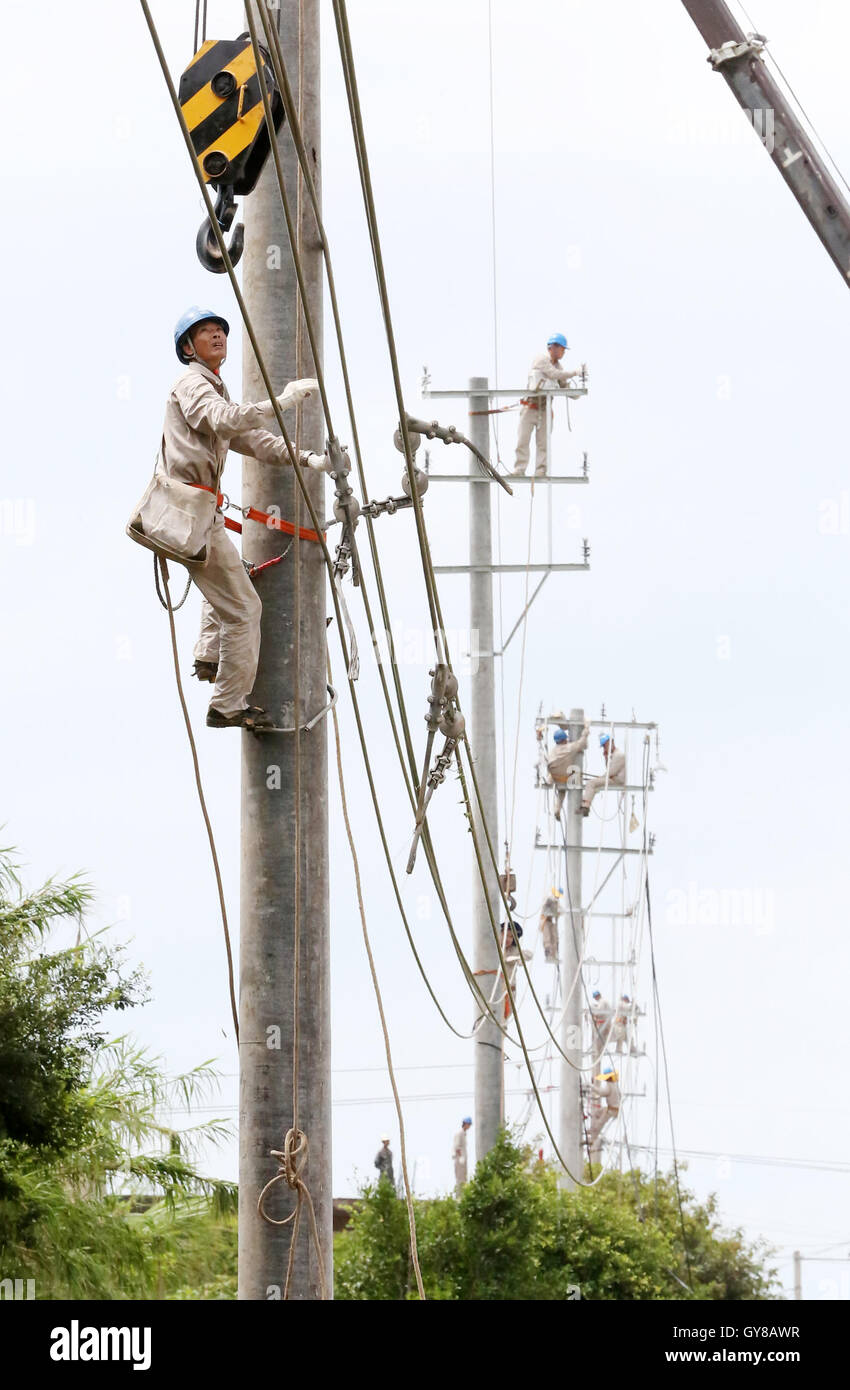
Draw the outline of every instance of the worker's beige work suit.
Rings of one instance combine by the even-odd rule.
[[[634,1013],[634,1003],[621,1001],[618,1003],[611,1030],[610,1039],[616,1046],[616,1052],[621,1054],[625,1051],[624,1044],[630,1039],[630,1053],[635,1054],[634,1038],[630,1038]]]
[[[543,937],[544,956],[547,963],[557,964],[559,955],[558,948],[558,917],[560,909],[558,899],[551,895],[544,902],[541,912],[540,927]]]
[[[453,1153],[456,1195],[460,1196],[463,1187],[467,1180],[468,1161],[467,1148],[467,1131],[463,1128],[455,1134],[453,1144]]]
[[[538,394],[528,403],[523,403],[520,410],[514,473],[525,474],[529,461],[531,436],[536,430],[535,455],[535,476],[544,476],[547,471],[547,442],[552,423],[551,399],[546,394]],[[528,393],[537,392],[547,383],[566,386],[572,375],[559,365],[552,361],[547,351],[533,359],[528,378]]]
[[[604,997],[591,1003],[590,1013],[593,1033],[592,1044],[592,1055],[596,1060],[602,1055],[608,1043],[612,1024],[612,1010],[610,1005]]]
[[[281,464],[289,460],[283,440],[260,427],[267,418],[254,404],[233,404],[220,377],[201,362],[192,362],[177,380],[167,400],[163,436],[163,465],[168,474],[185,482],[216,487],[229,449],[269,463]],[[216,512],[211,535],[208,564],[193,573],[193,580],[204,596],[200,635],[193,654],[198,661],[218,662],[218,672],[210,704],[227,716],[245,708],[254,685],[259,655],[261,604],[234,545],[227,539],[222,515]]]
[[[583,805],[589,809],[597,792],[607,787],[617,787],[625,784],[625,772],[626,762],[624,753],[615,750],[608,758],[607,773],[590,779],[585,786],[583,796]]]
[[[547,759],[547,769],[556,789],[554,814],[560,816],[566,794],[570,772],[579,769],[575,759],[586,750],[589,730],[585,730],[577,740],[555,745],[554,750]]]
[[[621,1100],[619,1085],[612,1081],[598,1081],[594,1080],[591,1085],[591,1122],[589,1134],[589,1148],[592,1153],[598,1146],[602,1131],[609,1122],[618,1116]]]

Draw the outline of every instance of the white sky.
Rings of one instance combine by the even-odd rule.
[[[653,800],[655,937],[679,1147],[719,1155],[692,1161],[686,1181],[702,1194],[717,1190],[724,1219],[777,1244],[787,1286],[792,1248],[842,1255],[850,1249],[843,1175],[723,1161],[736,1154],[844,1162],[850,1126],[843,1101],[849,736],[845,712],[850,491],[846,453],[847,303],[837,273],[717,74],[685,10],[673,3],[543,3],[534,9],[493,0],[499,380],[516,386],[549,333],[560,327],[591,370],[591,394],[554,435],[555,469],[572,473],[589,450],[591,486],[554,491],[557,558],[576,559],[585,534],[593,546],[590,574],[552,576],[531,613],[523,688],[514,856],[523,913],[539,903],[542,867],[528,875],[535,824],[533,719],[539,705],[659,721],[666,767]],[[7,673],[2,689],[4,842],[21,847],[29,881],[84,868],[99,891],[95,922],[110,922],[150,972],[155,1000],[129,1022],[173,1072],[214,1056],[225,1074],[217,1114],[236,1106],[236,1070],[214,884],[174,687],[166,621],[153,596],[149,562],[124,540],[123,524],[150,471],[172,376],[171,325],[186,303],[209,301],[237,320],[230,290],[195,261],[199,198],[138,5],[43,4],[40,36],[21,0],[7,5],[7,25],[31,36],[5,80],[6,121],[21,126],[10,147],[4,322],[7,437],[0,532]],[[422,363],[438,387],[494,372],[486,0],[410,6],[352,0],[351,21],[408,408],[418,410]],[[348,783],[397,1065],[404,1095],[448,1096],[406,1104],[409,1149],[422,1194],[450,1186],[450,1137],[471,1103],[471,1048],[443,1029],[414,971],[379,863],[377,837],[343,696]],[[324,13],[324,196],[373,496],[397,490],[401,463],[390,442],[396,419],[328,5]],[[346,1196],[367,1175],[383,1128],[397,1136],[389,1093],[332,777],[334,1192]],[[850,13],[837,1],[752,0],[751,13],[842,169],[849,166],[845,80]],[[235,930],[238,926],[239,739],[203,728],[206,691],[191,690],[192,708]],[[438,911],[418,873],[407,890],[424,958],[453,1020],[466,1029],[472,1012]],[[427,616],[408,516],[378,523],[397,623],[417,634]],[[437,842],[467,942],[470,874],[454,782],[441,791]],[[437,561],[465,560],[464,489],[433,486],[425,508]],[[191,57],[193,5],[154,8],[175,75]],[[402,875],[410,820],[388,754],[381,784]],[[805,1297],[850,1297],[850,1264],[805,1265]],[[412,638],[403,676],[413,726],[423,730],[428,662]],[[366,662],[360,691],[373,748],[390,749],[375,670]],[[502,507],[504,558],[524,560],[528,496]],[[447,577],[440,588],[448,627],[468,625],[466,581]],[[239,4],[210,3],[209,35],[231,37],[243,28]],[[520,644],[506,663],[507,743],[512,757]],[[653,1105],[635,1101],[629,1122],[633,1142],[648,1142]],[[178,619],[186,670],[199,608],[194,596]],[[733,892],[754,909],[750,924],[727,924],[722,905]],[[522,576],[503,586],[506,632],[522,606]],[[681,926],[674,909],[682,893],[710,914]],[[239,333],[224,375],[239,396]],[[501,452],[510,463],[515,415],[500,425]],[[234,1146],[209,1163],[235,1177]],[[327,367],[342,414],[338,369],[329,346]],[[633,1079],[652,1096],[653,1072],[646,1062]],[[550,985],[539,949],[533,966],[541,993]],[[839,533],[824,532],[828,503],[838,507]],[[461,467],[436,444],[432,464]],[[464,403],[438,412],[462,426]],[[238,496],[238,460],[227,477]]]

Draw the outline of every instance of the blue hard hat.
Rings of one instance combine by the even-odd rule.
[[[472,1118],[467,1116],[462,1119],[462,1125],[467,1124],[472,1125]]]
[[[554,732],[554,742],[559,743],[564,743],[568,741],[568,735],[564,730],[559,728]]]
[[[607,732],[599,735],[599,745],[603,746],[610,741],[610,736]]]
[[[561,333],[554,333],[547,341],[547,346],[558,345],[566,349],[568,348],[567,338]]]
[[[201,308],[197,305],[193,305],[185,311],[177,321],[174,331],[174,339],[175,347],[179,360],[184,363],[194,360],[184,354],[180,345],[182,340],[191,328],[203,322],[211,320],[220,324],[226,335],[229,335],[230,327],[228,322],[220,315],[211,310]]]

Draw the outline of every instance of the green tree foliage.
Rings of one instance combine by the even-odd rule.
[[[205,1177],[196,1168],[200,1145],[224,1137],[229,1128],[218,1119],[177,1131],[159,1121],[162,1112],[176,1106],[187,1109],[210,1090],[217,1076],[207,1062],[182,1077],[166,1078],[158,1061],[124,1037],[108,1040],[108,1014],[141,1003],[146,993],[140,971],[126,972],[121,949],[84,935],[83,918],[92,893],[79,879],[48,884],[33,894],[23,893],[8,852],[0,851],[0,1278],[35,1279],[37,1299],[112,1299],[185,1296],[188,1287],[197,1287],[202,1297],[232,1297],[235,1285],[235,1186]],[[75,928],[76,943],[49,950],[48,936]]]
[[[720,1232],[713,1200],[700,1206],[689,1193],[681,1194],[690,1264],[684,1259],[678,1201],[673,1179],[660,1177],[657,1183],[638,1174],[604,1176],[595,1187],[560,1191],[555,1170],[531,1159],[530,1153],[504,1133],[456,1200],[453,1196],[417,1204],[418,1246],[427,1297],[457,1300],[600,1300],[757,1299],[775,1297],[773,1275],[762,1267],[763,1251],[759,1245],[747,1245],[740,1232]],[[336,1298],[398,1301],[416,1296],[408,1258],[406,1207],[385,1184],[366,1188],[347,1228],[337,1239],[335,1251]]]

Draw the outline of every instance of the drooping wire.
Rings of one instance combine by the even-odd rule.
[[[402,1107],[393,1066],[391,1046],[381,992],[367,925],[358,858],[349,816],[344,781],[340,732],[337,712],[335,706],[332,711],[335,740],[337,768],[344,823],[351,853],[362,932],[382,1030],[388,1071],[399,1127],[401,1163],[408,1217],[411,1259],[415,1274],[419,1298],[424,1301],[425,1295],[418,1255],[416,1225],[412,1191],[408,1175],[405,1126]],[[332,684],[331,666],[328,661],[328,680]]]
[[[167,563],[164,558],[157,556],[165,590],[175,674],[179,699],[189,741],[199,801],[209,841],[219,899],[226,950],[231,1008],[237,1045],[239,1040],[239,1024],[234,979],[233,958],[227,916],[226,904],[215,840],[203,790],[198,755],[181,679],[174,613],[169,587]]]

